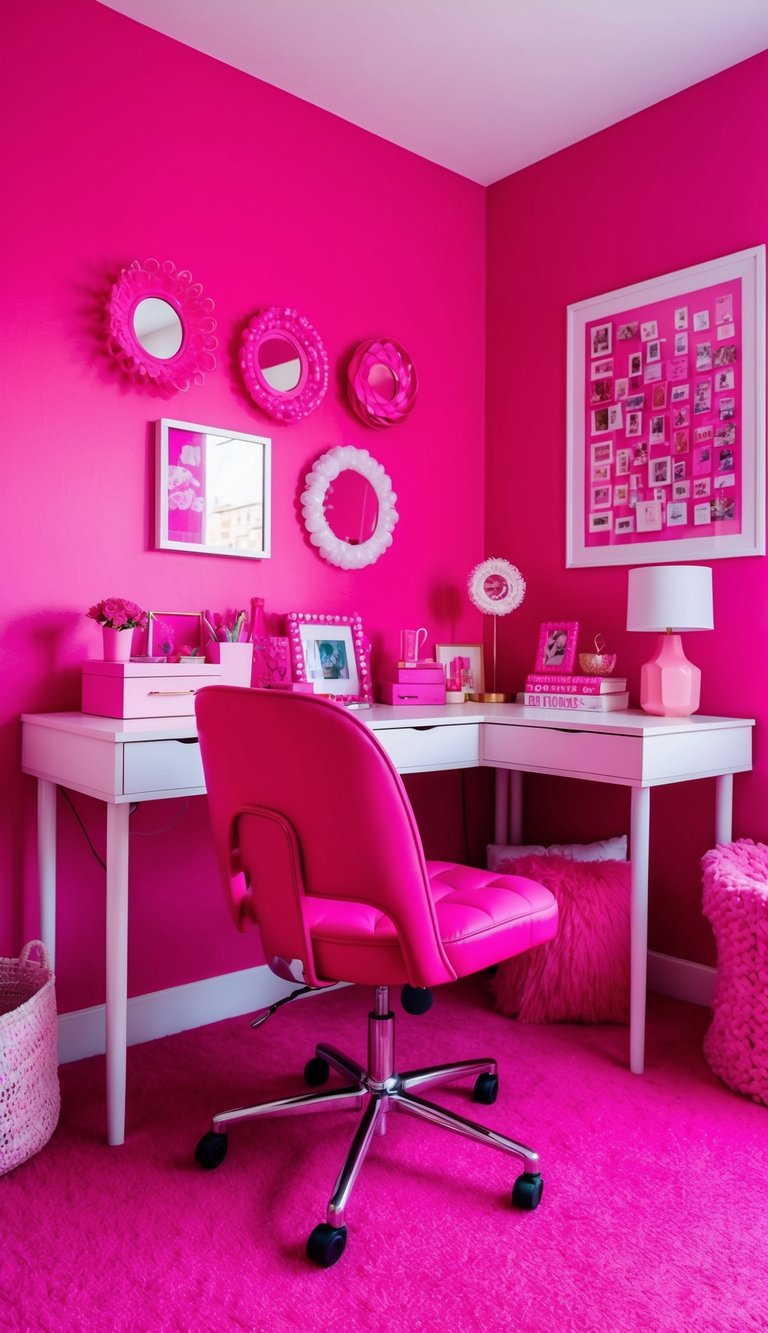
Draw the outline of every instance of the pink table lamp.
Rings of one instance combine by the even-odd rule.
[[[653,657],[641,669],[641,708],[653,715],[687,717],[699,708],[701,671],[684,656],[680,631],[713,629],[712,570],[702,566],[647,566],[629,571],[627,615],[627,629],[631,631],[655,632],[659,635]]]

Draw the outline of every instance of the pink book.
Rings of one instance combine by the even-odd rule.
[[[628,706],[629,698],[628,692],[617,693],[594,696],[579,694],[571,694],[533,693],[529,691],[517,695],[517,702],[528,707],[551,711],[589,711],[593,712],[626,710]]]
[[[599,676],[531,673],[526,677],[525,688],[528,692],[585,694],[590,695],[621,693],[627,689],[627,679],[619,677],[605,677]]]

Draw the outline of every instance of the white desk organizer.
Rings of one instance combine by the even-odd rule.
[[[108,662],[95,660],[83,663],[82,680],[82,712],[121,719],[194,716],[194,697],[200,688],[222,682],[221,668],[219,664],[187,663]]]

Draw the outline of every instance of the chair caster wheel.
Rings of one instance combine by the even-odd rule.
[[[323,1059],[317,1056],[310,1059],[306,1064],[304,1068],[304,1079],[307,1085],[313,1087],[317,1087],[322,1085],[328,1080],[330,1069],[330,1065]]]
[[[517,1178],[513,1186],[512,1201],[516,1207],[530,1211],[534,1210],[540,1203],[543,1189],[543,1181],[540,1173],[530,1173],[526,1172]]]
[[[433,1001],[432,991],[428,988],[417,988],[405,983],[401,991],[401,1004],[404,1011],[412,1015],[420,1015],[426,1013],[431,1008]]]
[[[333,1266],[341,1257],[346,1246],[347,1232],[346,1227],[335,1228],[325,1222],[317,1225],[310,1234],[306,1247],[307,1257],[315,1263],[326,1268]]]
[[[478,1076],[475,1082],[473,1093],[473,1100],[478,1103],[487,1104],[491,1104],[495,1102],[498,1096],[499,1084],[498,1076],[490,1073],[483,1073]]]
[[[195,1159],[200,1166],[207,1170],[211,1170],[220,1166],[226,1157],[228,1145],[228,1134],[212,1131],[205,1134],[199,1141],[195,1150]]]

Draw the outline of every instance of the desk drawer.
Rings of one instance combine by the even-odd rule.
[[[124,745],[124,781],[123,790],[125,795],[152,792],[165,792],[195,788],[204,791],[205,787],[199,743],[165,739],[160,741],[132,742]]]
[[[642,777],[642,738],[579,730],[507,725],[487,723],[483,728],[482,745],[482,763],[487,764],[596,780],[631,781]]]
[[[376,736],[400,772],[413,772],[478,766],[479,760],[479,724],[461,724],[414,727],[399,727],[395,729],[375,729]]]

